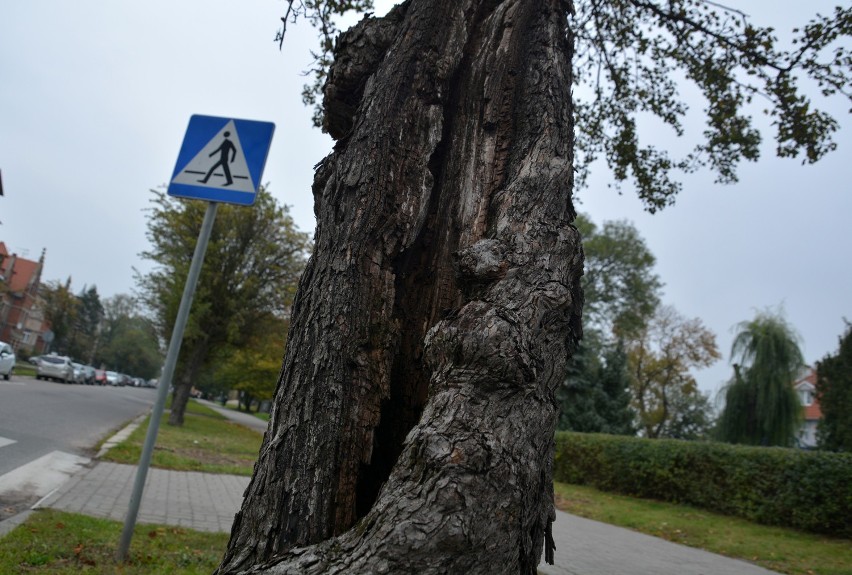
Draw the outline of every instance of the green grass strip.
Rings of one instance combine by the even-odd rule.
[[[228,540],[228,533],[205,533],[177,527],[154,525],[137,525],[127,563],[117,565],[114,558],[121,530],[120,522],[51,510],[41,510],[34,513],[23,523],[0,540],[0,574],[57,575],[65,574],[86,575],[209,575],[218,564]]]
[[[182,427],[171,426],[166,423],[168,415],[164,413],[158,432],[151,463],[153,467],[182,471],[193,471],[251,476],[263,436],[255,431],[229,421],[214,410],[194,402],[189,402]],[[149,416],[126,440],[106,453],[102,459],[106,461],[137,465],[140,457],[150,418]]]

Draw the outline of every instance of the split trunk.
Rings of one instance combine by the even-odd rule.
[[[551,550],[553,436],[558,414],[555,390],[564,376],[569,350],[580,332],[582,253],[573,221],[570,38],[566,36],[568,6],[560,0],[410,0],[382,18],[367,18],[339,38],[325,98],[327,129],[337,142],[333,152],[318,165],[313,189],[318,223],[314,255],[301,280],[268,431],[219,573],[535,573],[543,551]]]

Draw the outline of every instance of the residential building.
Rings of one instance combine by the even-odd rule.
[[[799,446],[805,448],[815,448],[817,445],[817,427],[822,415],[818,399],[816,395],[816,380],[817,376],[815,368],[807,367],[801,376],[793,384],[803,408],[804,420],[797,438]]]
[[[30,260],[9,252],[4,242],[0,241],[0,340],[7,342],[17,351],[23,351],[29,354],[43,353],[47,344],[44,340],[45,332],[49,333],[38,294],[45,257],[44,249],[38,261]]]

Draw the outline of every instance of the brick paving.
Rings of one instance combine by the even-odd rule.
[[[241,476],[192,472],[182,472],[152,468],[148,472],[137,519],[137,523],[152,523],[174,525],[210,532],[229,532],[235,514],[239,509],[244,491],[250,478]],[[123,521],[126,515],[136,471],[136,466],[104,462],[96,462],[83,472],[79,473],[39,504],[39,508],[48,508]]]

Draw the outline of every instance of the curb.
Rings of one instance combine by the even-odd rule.
[[[149,416],[149,413],[143,413],[143,414],[134,419],[126,426],[105,441],[98,452],[95,456],[95,459],[99,459],[111,449],[125,440],[126,440],[129,435],[139,427],[144,419]]]

